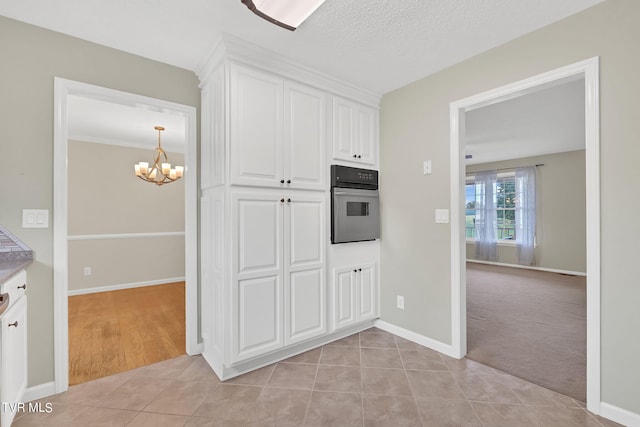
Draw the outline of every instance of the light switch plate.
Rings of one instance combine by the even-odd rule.
[[[29,209],[23,209],[22,214],[22,228],[49,228],[49,210]]]
[[[432,174],[432,164],[431,160],[426,160],[424,161],[423,162],[423,174],[426,175]]]
[[[449,223],[449,210],[447,209],[436,209],[435,212],[435,222],[438,223]]]

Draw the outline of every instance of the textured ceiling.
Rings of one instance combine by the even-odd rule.
[[[488,106],[465,113],[465,153],[474,157],[465,164],[481,163],[585,149],[585,110],[584,79],[578,79]]]
[[[196,70],[222,32],[228,33],[291,58],[305,65],[355,84],[378,94],[383,94],[598,3],[603,0],[372,0],[328,0],[293,33],[279,28],[254,15],[238,0],[190,0],[186,2],[171,0],[10,0],[1,0],[0,14],[12,18],[187,69]]]

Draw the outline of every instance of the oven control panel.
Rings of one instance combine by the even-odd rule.
[[[340,165],[331,165],[331,187],[354,188],[358,188],[376,190],[378,189],[378,171],[344,166]]]

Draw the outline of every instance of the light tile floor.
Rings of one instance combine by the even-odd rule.
[[[51,413],[21,413],[14,426],[302,426],[562,426],[612,426],[616,424],[588,412],[580,402],[469,360],[456,360],[386,332],[373,328],[225,382],[221,383],[202,358],[185,356],[71,387],[67,392],[40,400],[41,405],[49,402],[54,406]]]

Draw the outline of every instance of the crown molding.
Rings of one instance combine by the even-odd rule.
[[[201,83],[201,87],[207,84],[214,70],[228,62],[238,63],[261,69],[268,72],[274,73],[285,78],[299,82],[339,96],[348,98],[378,109],[382,95],[356,86],[315,70],[278,53],[260,47],[229,34],[222,34],[218,39],[209,53],[197,68],[196,73]]]

